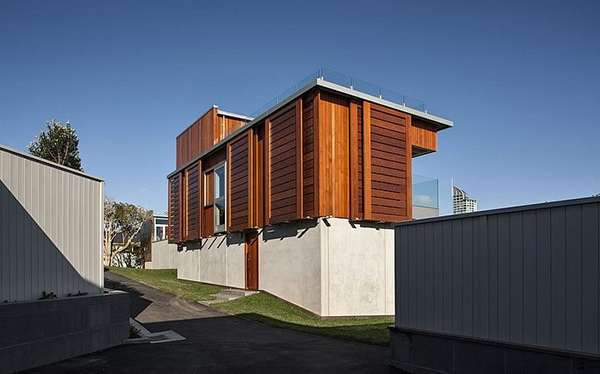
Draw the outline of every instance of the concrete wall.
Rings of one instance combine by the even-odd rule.
[[[478,339],[484,341],[593,355],[600,358],[600,306],[599,302],[600,254],[600,198],[588,198],[429,219],[401,224],[396,227],[396,324],[397,328]]]
[[[237,288],[245,288],[245,244],[243,235],[239,233],[219,236],[203,239],[199,244],[188,244],[181,249],[176,255],[178,278],[181,279],[214,284]]]
[[[0,145],[0,301],[25,301],[38,299],[43,291],[56,293],[59,297],[80,291],[95,294],[102,293],[103,283],[102,252],[103,206],[104,184],[102,180],[23,153]]]
[[[322,316],[347,316],[394,315],[394,232],[391,226],[382,224],[352,223],[344,219],[329,219],[325,221],[321,220],[322,244]]]
[[[120,344],[123,340],[129,337],[129,294],[116,291],[107,294],[93,295],[60,299],[0,304],[0,373],[9,373],[34,367],[97,351]]]
[[[301,221],[301,222],[279,225],[265,228],[261,231],[259,239],[259,289],[268,292],[285,300],[317,314],[321,314],[322,307],[321,276],[321,226],[315,221]]]
[[[259,247],[259,288],[321,316],[360,316],[393,315],[394,311],[393,238],[393,229],[389,226],[352,223],[344,219],[330,218],[279,225],[266,228],[262,231]]]
[[[178,252],[176,244],[169,244],[167,240],[162,240],[160,241],[156,241],[151,243],[152,255],[152,262],[145,262],[145,268],[150,269],[177,269],[178,265],[177,256]]]

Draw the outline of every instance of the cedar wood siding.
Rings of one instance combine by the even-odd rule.
[[[269,223],[278,223],[297,218],[297,169],[296,164],[297,160],[296,149],[296,104],[294,101],[273,115],[266,121],[268,134],[268,156],[269,160],[268,171],[268,198],[267,215]]]
[[[330,216],[341,218],[391,222],[410,220],[412,216],[411,158],[413,149],[437,147],[437,133],[431,124],[415,120],[408,114],[382,106],[322,89],[314,89],[271,114],[264,121],[241,133],[226,144],[203,158],[201,164],[195,164],[169,180],[169,198],[170,242],[179,242],[213,235],[214,213],[213,207],[214,185],[212,169],[227,160],[227,231],[237,231],[309,217]],[[221,120],[214,109],[195,123],[201,130],[203,125],[210,142],[198,138],[200,148],[177,149],[178,163],[188,157],[195,158],[199,153],[191,154],[188,149],[204,152],[203,147],[215,141],[214,126],[209,126],[212,117]],[[225,120],[228,132],[243,125]],[[183,134],[197,135],[189,128]],[[178,145],[182,142],[183,133],[178,139]]]
[[[407,129],[410,119],[408,114],[397,111],[375,104],[370,104],[370,133],[371,201],[371,219],[378,221],[397,221],[410,220],[413,216],[410,208],[412,204],[411,194],[410,159],[409,155],[410,147],[407,138]]]
[[[250,159],[252,161],[250,148],[252,131],[247,131],[240,135],[230,142],[228,169],[229,177],[228,212],[229,218],[228,231],[238,231],[246,229],[251,226],[249,221],[251,209],[250,189],[250,185],[252,181],[251,175],[252,171]]]
[[[314,104],[315,94],[310,94],[303,102],[303,112],[302,119],[303,123],[302,134],[302,146],[303,168],[303,215],[307,217],[315,216],[315,205],[314,182],[314,177],[315,169],[314,165],[315,161],[314,142]]]
[[[176,144],[177,149],[176,156],[176,167],[179,168],[202,153],[206,151],[233,132],[243,126],[246,122],[240,119],[233,118],[218,114],[218,109],[213,107],[177,137]]]
[[[175,243],[180,241],[180,177],[178,173],[169,180],[169,190],[170,194],[169,205],[169,226],[170,224],[169,233],[169,242]]]
[[[200,205],[201,201],[200,197],[200,166],[198,161],[186,169],[186,177],[185,179],[187,183],[186,194],[186,227],[184,240],[192,240],[201,238],[200,231]]]

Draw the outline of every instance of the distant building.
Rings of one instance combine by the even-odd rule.
[[[477,200],[470,198],[468,194],[463,190],[453,185],[453,214],[457,214],[468,213],[477,211]]]

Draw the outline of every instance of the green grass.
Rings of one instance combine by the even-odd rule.
[[[212,306],[227,313],[276,327],[283,328],[335,338],[369,344],[387,346],[389,342],[389,332],[387,327],[394,323],[394,319],[382,317],[321,319],[313,315],[272,296],[264,293],[260,293],[243,298],[223,303],[213,304]]]
[[[347,318],[321,319],[311,314],[270,295],[263,293],[259,293],[250,296],[223,303],[212,304],[213,307],[230,314],[275,327],[293,330],[340,339],[369,344],[385,346],[389,345],[389,332],[387,327],[393,324],[394,319],[381,317],[365,318]],[[110,271],[192,301],[207,300],[220,291],[221,287],[205,285],[176,279],[176,270],[148,270],[110,267]]]
[[[111,272],[121,275],[147,285],[172,294],[181,298],[193,301],[204,301],[214,299],[214,295],[218,294],[222,287],[203,284],[195,282],[181,280],[177,279],[177,270],[161,270],[141,269],[114,267],[108,267]]]

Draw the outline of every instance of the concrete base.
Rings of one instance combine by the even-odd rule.
[[[177,275],[179,279],[194,281],[236,288],[245,288],[245,242],[243,234],[239,233],[217,236],[205,239],[197,243],[187,243],[176,253]],[[153,269],[155,264],[154,249],[153,250]]]
[[[105,294],[37,301],[0,304],[0,373],[9,373],[47,364],[111,347],[119,344],[129,336],[129,294],[119,291]]]
[[[452,336],[445,336],[405,330],[390,327],[391,343],[390,365],[410,373],[449,374],[503,374],[507,373],[516,374],[569,374],[600,373],[600,358],[590,357],[557,351],[544,350],[522,346],[491,342]]]

